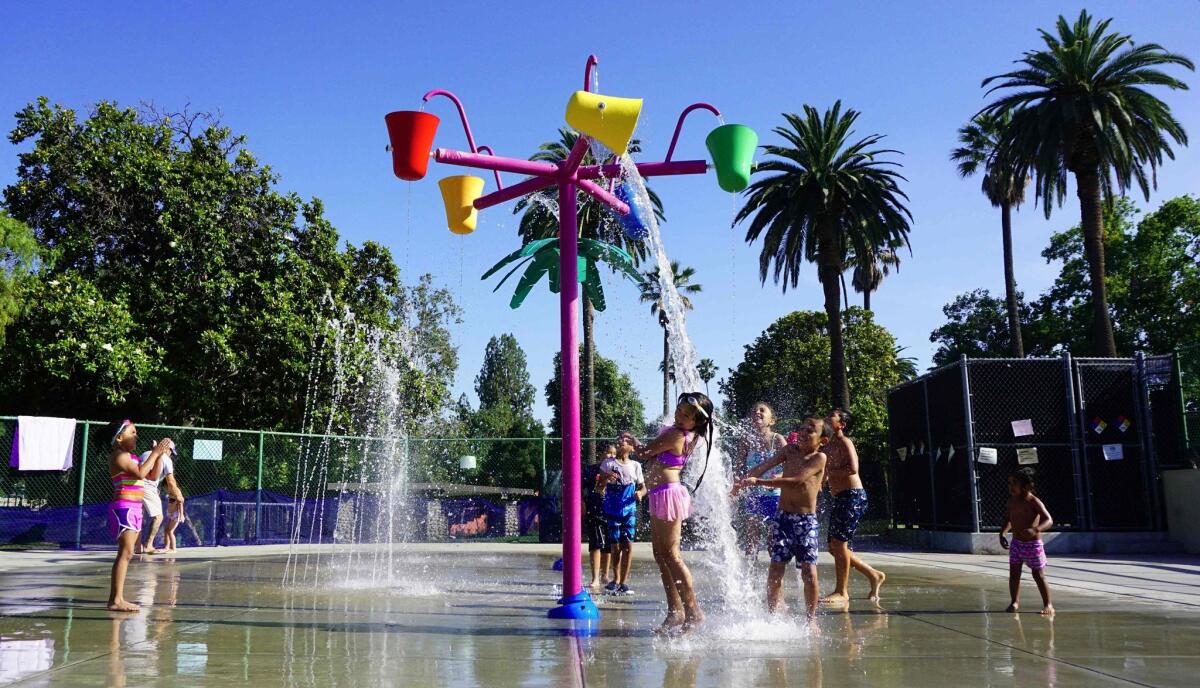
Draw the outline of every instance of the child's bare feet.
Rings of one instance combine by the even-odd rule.
[[[820,599],[820,603],[823,605],[832,606],[846,606],[849,602],[848,596],[840,593],[833,593]]]
[[[135,612],[140,611],[140,606],[134,603],[129,602],[122,599],[118,599],[109,603],[106,608],[110,611],[123,612]]]
[[[1018,612],[1019,608],[1018,603],[1014,602],[1007,607],[1005,611],[1011,613]]]
[[[1055,614],[1055,610],[1052,604],[1047,604],[1040,613],[1042,616],[1053,617]]]
[[[662,624],[653,630],[654,635],[663,636],[668,634],[674,629],[684,625],[685,621],[682,617],[682,613],[678,611],[668,611],[667,615]]]
[[[886,575],[881,571],[876,570],[875,575],[871,577],[871,586],[869,598],[872,602],[878,603],[880,595],[880,590],[886,579]]]
[[[599,580],[593,579],[587,586],[590,590],[594,591],[598,591],[602,586]],[[167,551],[173,551],[172,549]]]
[[[685,620],[681,628],[681,632],[684,636],[692,633],[703,624],[705,616],[697,610],[694,614],[689,616]]]

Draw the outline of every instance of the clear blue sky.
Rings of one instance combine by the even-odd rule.
[[[558,342],[557,300],[538,290],[519,311],[507,310],[507,293],[493,294],[477,277],[517,245],[511,205],[484,212],[477,233],[462,239],[446,231],[435,180],[461,168],[433,169],[425,182],[408,184],[391,176],[382,116],[390,110],[415,109],[428,88],[449,88],[464,100],[478,141],[510,156],[525,157],[560,126],[567,96],[579,87],[587,53],[599,54],[601,91],[646,99],[638,134],[646,142],[645,160],[662,158],[679,110],[693,101],[710,101],[723,110],[728,121],[749,124],[769,141],[783,111],[797,111],[806,103],[823,108],[838,99],[862,112],[859,133],[886,133],[888,145],[901,150],[913,215],[912,255],[874,298],[877,317],[925,367],[933,350],[927,337],[942,322],[941,305],[975,286],[1003,292],[998,215],[978,192],[978,180],[960,181],[947,160],[957,128],[985,103],[979,80],[1007,69],[1023,50],[1039,47],[1038,27],[1050,27],[1059,12],[1073,18],[1082,6],[1074,2],[746,3],[673,3],[607,2],[565,11],[578,3],[326,3],[290,2],[72,3],[8,3],[5,8],[0,109],[8,132],[12,113],[39,95],[83,111],[100,99],[220,111],[225,124],[248,136],[250,149],[282,175],[281,188],[324,199],[328,215],[349,242],[376,239],[391,247],[407,278],[431,271],[465,308],[465,323],[454,334],[462,358],[456,388],[470,392],[489,335],[512,331],[528,353],[541,418],[549,418],[542,392]],[[656,179],[669,218],[663,232],[671,256],[696,269],[704,290],[687,325],[700,351],[726,369],[740,362],[743,347],[779,316],[796,309],[821,309],[822,297],[813,268],[794,292],[758,284],[756,248],[744,244],[744,230],[729,228],[738,203],[709,176]],[[628,282],[609,288],[610,310],[597,319],[598,349],[630,372],[649,410],[659,407],[661,331]],[[1091,3],[1087,7],[1139,41],[1153,41],[1200,61],[1200,1]],[[1048,222],[1031,206],[1016,215],[1016,271],[1021,290],[1038,294],[1057,273],[1038,256],[1049,234],[1077,223],[1078,208],[1073,196]],[[1200,150],[1193,146],[1164,167],[1151,206],[1176,194],[1200,192]],[[1200,139],[1200,99],[1195,92],[1160,93],[1195,139]],[[713,121],[698,112],[685,128],[676,158],[706,157],[703,140]],[[461,148],[466,144],[447,100],[430,106],[444,120],[437,145]],[[12,182],[18,149],[0,143],[0,185]]]

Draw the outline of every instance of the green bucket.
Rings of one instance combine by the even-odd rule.
[[[758,137],[755,131],[746,126],[738,124],[727,124],[714,129],[705,140],[715,168],[720,188],[728,192],[740,192],[749,185],[753,158],[758,142]]]

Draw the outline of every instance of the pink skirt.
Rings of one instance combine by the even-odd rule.
[[[661,520],[671,522],[687,518],[691,512],[691,496],[686,487],[680,483],[664,483],[654,488],[649,494],[649,509],[651,517]]]

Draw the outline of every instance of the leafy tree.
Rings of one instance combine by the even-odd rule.
[[[637,432],[645,427],[645,409],[629,376],[620,370],[615,362],[596,353],[596,382],[595,389],[597,409],[595,437],[614,437],[621,431],[630,430]],[[551,434],[556,437],[562,437],[561,404],[561,353],[554,353],[554,372],[544,389],[547,403],[553,410]]]
[[[999,165],[1015,171],[1030,166],[1035,176],[1035,195],[1042,201],[1046,217],[1066,198],[1068,173],[1074,174],[1079,200],[1092,309],[1092,352],[1099,356],[1115,356],[1117,351],[1106,288],[1102,197],[1110,201],[1136,183],[1146,200],[1164,157],[1174,158],[1169,139],[1186,146],[1186,133],[1165,103],[1148,91],[1146,86],[1163,86],[1175,90],[1187,89],[1186,84],[1161,70],[1172,65],[1194,70],[1193,62],[1154,43],[1135,44],[1131,36],[1108,31],[1112,19],[1096,22],[1084,9],[1073,25],[1060,15],[1055,33],[1040,31],[1046,49],[1024,53],[1018,69],[983,80],[982,86],[996,83],[987,93],[1014,88],[984,108],[981,113],[994,116],[1012,115],[997,141]]]
[[[41,99],[18,112],[10,143],[33,145],[20,155],[15,183],[4,189],[4,204],[12,217],[29,225],[42,249],[53,249],[24,302],[37,303],[9,331],[21,330],[21,341],[0,351],[0,364],[8,373],[0,383],[5,410],[96,418],[132,409],[141,420],[184,424],[297,429],[306,417],[334,417],[333,430],[350,433],[359,429],[351,404],[335,404],[330,392],[336,373],[344,377],[343,399],[363,398],[379,355],[391,361],[402,372],[396,383],[409,425],[423,423],[445,407],[457,360],[446,325],[459,315],[448,294],[433,287],[428,279],[406,288],[387,248],[372,242],[339,250],[339,238],[316,198],[306,202],[276,189],[279,177],[245,148],[245,139],[210,120],[201,124],[194,115],[172,118],[101,103],[81,122],[74,111]],[[103,353],[89,360],[47,354],[71,338]]]
[[[1012,120],[1011,113],[1005,112],[999,115],[977,114],[969,124],[959,129],[958,135],[960,146],[952,151],[951,160],[957,163],[958,174],[965,178],[983,171],[981,189],[993,206],[1001,209],[1003,260],[1009,339],[1012,356],[1023,358],[1025,354],[1021,331],[1017,289],[1013,259],[1011,220],[1012,209],[1023,202],[1027,172],[1024,168],[1013,170],[1004,166],[997,158],[999,141]]]
[[[491,337],[486,347],[483,365],[475,380],[475,389],[481,409],[501,406],[511,409],[516,413],[531,414],[536,389],[530,384],[525,353],[513,335],[505,333],[499,337]]]
[[[728,413],[743,418],[759,400],[772,403],[783,427],[808,414],[824,414],[837,405],[826,381],[828,370],[826,365],[831,349],[827,314],[815,311],[795,311],[775,321],[746,348],[743,360],[720,385]],[[864,461],[863,470],[867,480],[880,488],[886,487],[886,464],[887,390],[903,381],[911,369],[911,363],[899,358],[894,337],[884,328],[874,322],[870,312],[854,307],[846,311],[844,321],[848,376],[852,402],[849,408],[853,414],[855,442]]]
[[[577,220],[580,238],[597,240],[615,244],[632,256],[635,266],[647,256],[647,249],[643,242],[630,239],[615,223],[610,210],[586,192],[577,192]],[[557,237],[560,230],[558,212],[558,186],[553,185],[523,198],[516,203],[513,212],[522,215],[518,231],[523,245],[539,240]],[[585,436],[595,436],[594,354],[594,306],[588,294],[583,293],[583,349],[581,379],[582,414],[581,430]],[[543,143],[530,160],[555,163],[567,160],[578,138],[578,133],[566,128],[559,128],[559,140]],[[652,189],[646,188],[655,215],[661,223],[664,219],[662,201]],[[593,165],[599,162],[589,147],[582,161],[581,165]],[[637,138],[631,140],[628,151],[632,155],[641,151],[640,142]]]
[[[0,209],[0,346],[4,345],[6,327],[17,318],[22,309],[21,290],[23,286],[37,269],[40,262],[40,251],[34,236],[25,224],[11,218],[4,211]]]
[[[705,384],[706,388],[706,395],[711,396],[709,389],[709,382],[716,376],[718,369],[714,361],[709,358],[702,358],[699,362],[697,368],[698,375]]]
[[[758,164],[756,172],[770,175],[755,182],[746,190],[746,203],[735,216],[734,224],[750,220],[746,236],[747,244],[763,238],[759,261],[761,282],[765,283],[769,273],[786,290],[797,285],[804,262],[816,263],[824,293],[831,348],[828,360],[832,405],[850,407],[850,393],[846,369],[847,355],[842,326],[841,276],[849,254],[871,256],[878,248],[906,245],[912,216],[904,204],[907,198],[897,184],[904,178],[889,167],[899,164],[881,158],[894,150],[873,148],[883,137],[875,134],[852,142],[853,126],[860,113],[850,108],[843,114],[840,101],[822,115],[813,106],[804,106],[804,116],[785,114],[786,126],[774,129],[786,144],[762,146],[771,159]]]
[[[939,345],[931,360],[935,367],[955,362],[963,355],[973,358],[1002,357],[1010,354],[1013,349],[1006,302],[994,297],[985,289],[977,289],[958,296],[942,309],[948,321],[930,334],[930,341]],[[1021,320],[1028,322],[1030,309],[1022,303]],[[1016,298],[1021,302],[1021,295],[1018,291]]]
[[[670,357],[670,349],[667,325],[669,321],[666,313],[659,279],[660,271],[656,268],[645,273],[645,279],[640,286],[640,302],[649,303],[651,313],[658,316],[658,321],[663,330],[663,360],[659,368],[663,375],[663,415],[670,413],[670,384],[673,374],[673,366],[669,365]],[[671,261],[670,265],[673,284],[680,297],[684,310],[691,310],[695,307],[690,296],[702,292],[702,285],[692,282],[695,275],[695,269],[690,267],[682,268],[678,261]]]

